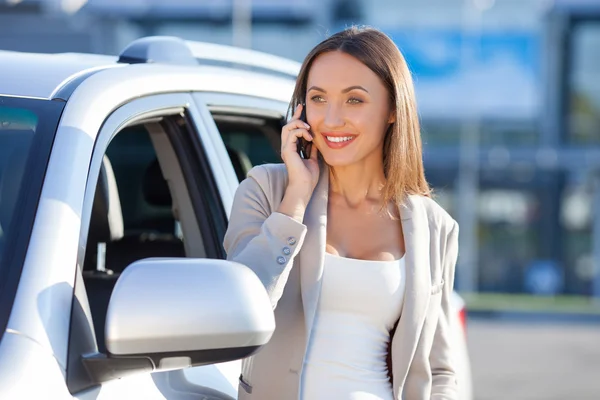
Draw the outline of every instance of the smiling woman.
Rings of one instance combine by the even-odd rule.
[[[395,399],[424,400],[434,398],[450,400],[458,398],[450,322],[453,312],[450,305],[458,246],[456,222],[431,198],[423,167],[420,131],[412,80],[404,58],[390,38],[376,29],[351,27],[328,38],[314,48],[304,60],[290,104],[293,115],[281,131],[281,155],[285,165],[264,165],[253,168],[237,190],[224,243],[228,258],[251,267],[260,278],[270,296],[278,327],[268,345],[255,356],[244,361],[240,380],[240,399],[313,399],[390,400]],[[298,142],[312,142],[309,154],[299,155]]]

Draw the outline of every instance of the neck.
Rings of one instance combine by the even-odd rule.
[[[341,167],[331,167],[329,172],[330,176],[330,193],[337,196],[351,207],[356,207],[368,202],[376,202],[378,203],[382,201],[382,189],[385,183],[384,167],[381,158],[370,158],[357,163]]]

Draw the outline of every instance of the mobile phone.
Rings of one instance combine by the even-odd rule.
[[[301,137],[297,142],[297,151],[301,158],[306,159],[310,159],[311,149],[312,143],[306,140],[305,138]],[[300,116],[300,120],[307,123],[306,112],[306,106],[303,102],[303,105],[302,111]]]

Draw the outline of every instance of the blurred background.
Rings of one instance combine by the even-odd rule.
[[[153,0],[0,0],[0,49],[48,53],[79,52],[117,54],[135,38],[152,35],[173,35],[188,39],[252,48],[301,61],[310,49],[329,34],[352,24],[368,24],[383,30],[398,44],[414,75],[423,130],[427,177],[435,190],[438,201],[460,222],[461,247],[455,287],[468,304],[468,331],[476,399],[600,399],[600,271],[600,0]]]

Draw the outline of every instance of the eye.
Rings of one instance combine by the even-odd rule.
[[[323,97],[319,95],[314,95],[316,96],[311,97],[311,100],[314,102],[322,102],[324,101]]]
[[[348,99],[348,103],[353,104],[359,104],[364,102],[361,99],[353,97],[353,98]]]

